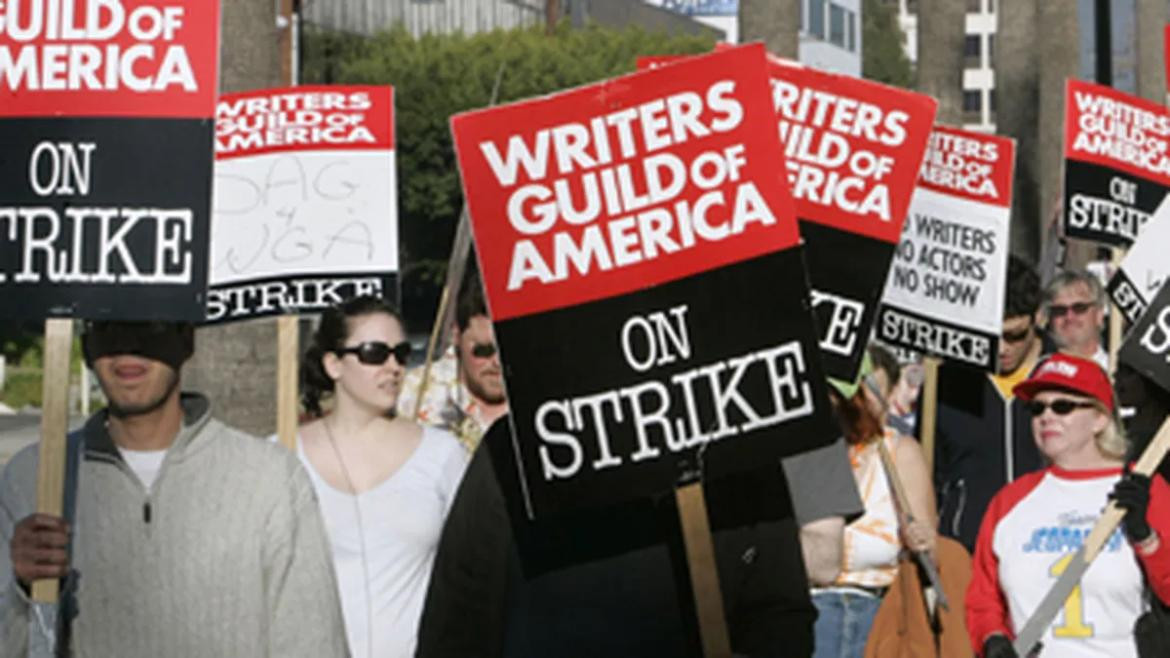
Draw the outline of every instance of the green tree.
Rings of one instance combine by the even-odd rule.
[[[862,74],[864,78],[891,85],[906,88],[914,88],[914,71],[905,49],[906,37],[898,21],[896,5],[880,0],[864,0],[862,12],[863,22],[862,46]]]
[[[500,79],[498,103],[505,103],[567,89],[633,71],[639,55],[708,52],[714,45],[709,38],[646,32],[635,27],[618,30],[594,25],[574,30],[563,22],[552,36],[545,34],[544,27],[474,34],[428,35],[416,39],[400,26],[370,39],[315,30],[305,30],[303,78],[304,83],[389,84],[395,87],[398,204],[402,257],[402,297],[411,331],[426,331],[431,321],[462,202],[460,182],[449,129],[452,114],[489,106],[497,75]]]

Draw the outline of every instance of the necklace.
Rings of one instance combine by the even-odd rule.
[[[361,562],[366,603],[367,630],[367,658],[373,656],[373,642],[372,631],[373,627],[372,612],[372,602],[364,527],[360,502],[356,488],[333,435],[327,419],[322,419],[322,424],[335,457],[340,467],[353,501],[359,537]]]

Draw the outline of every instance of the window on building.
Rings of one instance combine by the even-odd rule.
[[[967,7],[966,9],[968,13],[982,13],[982,0],[967,0]]]
[[[992,115],[993,120],[996,109],[996,90],[993,88],[989,90],[989,111]]]
[[[810,35],[823,40],[825,37],[825,0],[808,0],[808,32]]]
[[[982,64],[981,57],[982,43],[980,35],[966,35],[964,45],[964,64],[965,68],[979,68]]]
[[[846,26],[847,48],[850,52],[857,52],[857,46],[856,13],[847,10],[846,15]]]
[[[908,14],[915,15],[918,13],[918,0],[906,0],[906,9]]]
[[[830,3],[829,8],[830,12],[829,29],[829,42],[842,48],[846,48],[845,25],[846,21],[845,16],[847,10],[834,4]]]
[[[994,56],[995,38],[995,34],[988,34],[987,39],[987,54],[990,68],[994,66]]]
[[[982,121],[982,113],[983,99],[981,90],[965,90],[963,93],[963,108],[964,122],[969,123],[976,123]]]

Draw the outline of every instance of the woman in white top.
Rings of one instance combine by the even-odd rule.
[[[302,398],[308,412],[318,418],[300,427],[298,452],[314,483],[331,542],[350,648],[355,658],[405,657],[414,655],[419,620],[441,528],[467,463],[467,453],[449,432],[426,428],[393,414],[410,349],[397,311],[382,299],[363,295],[326,310],[302,365]],[[330,413],[322,414],[321,400],[332,398]]]
[[[863,361],[857,385],[831,380],[830,398],[849,447],[851,465],[865,508],[865,514],[845,527],[843,538],[841,569],[835,581],[829,586],[813,588],[811,599],[819,614],[814,626],[815,644],[814,658],[862,658],[870,630],[884,594],[896,577],[899,554],[903,548],[930,552],[934,551],[936,515],[933,490],[925,460],[916,441],[899,435],[887,425],[886,399],[898,373],[876,368],[868,351]],[[879,442],[888,450],[905,488],[911,510],[899,510],[879,453]]]

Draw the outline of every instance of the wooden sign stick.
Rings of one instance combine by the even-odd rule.
[[[1118,354],[1122,340],[1123,324],[1123,310],[1115,303],[1110,301],[1111,306],[1109,317],[1109,372],[1115,375],[1118,367]],[[1124,258],[1126,253],[1124,249],[1115,247],[1112,250],[1112,264],[1114,273],[1120,268],[1120,264]]]
[[[63,516],[65,477],[66,443],[68,424],[69,361],[73,336],[73,321],[69,319],[48,319],[45,323],[42,402],[42,414],[37,486],[37,512],[58,517]],[[32,599],[39,603],[57,603],[59,595],[59,581],[55,579],[42,579],[32,583]]]
[[[467,207],[465,203],[460,215],[450,257],[435,319],[428,342],[422,374],[414,408],[411,414],[413,420],[418,421],[429,384],[431,368],[442,331],[449,327],[454,307],[453,299],[457,301],[473,239]],[[497,70],[489,105],[494,107],[498,100],[499,92],[506,63],[502,63]]]
[[[933,473],[933,461],[935,449],[935,439],[937,412],[938,374],[940,360],[936,357],[926,356],[923,361],[924,375],[923,387],[921,395],[922,404],[921,423],[919,438],[926,461],[928,472]]]
[[[695,482],[676,489],[676,499],[682,530],[704,654],[705,658],[729,658],[732,656],[724,611],[722,595],[716,566],[714,548],[701,481]]]
[[[295,450],[298,424],[298,386],[299,316],[292,314],[278,316],[277,323],[277,432],[280,443],[290,450]]]

